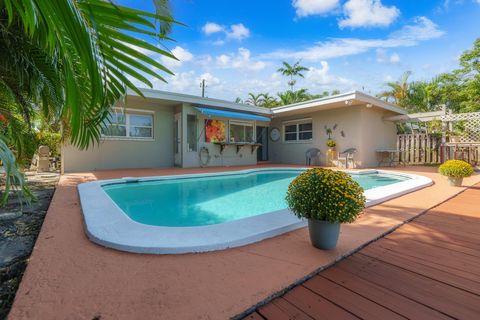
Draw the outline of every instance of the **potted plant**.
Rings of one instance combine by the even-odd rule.
[[[439,166],[439,173],[443,175],[448,177],[450,185],[455,186],[461,186],[464,178],[472,175],[474,171],[471,165],[465,161],[459,160],[449,160]]]
[[[312,245],[320,249],[324,249],[329,250],[335,248],[338,240],[341,223],[351,223],[359,216],[364,207],[366,199],[363,193],[363,188],[345,172],[319,168],[313,168],[305,171],[292,181],[288,189],[286,199],[289,208],[297,217],[308,219],[309,232]]]
[[[327,147],[329,147],[329,149],[333,150],[336,146],[336,142],[334,140],[330,139],[326,142]]]

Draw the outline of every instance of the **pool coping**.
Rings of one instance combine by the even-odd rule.
[[[144,177],[127,177],[119,179],[100,180],[79,184],[78,188],[86,233],[90,240],[103,246],[129,252],[155,254],[177,254],[221,250],[245,245],[269,238],[303,227],[307,224],[306,220],[299,219],[286,209],[213,225],[190,227],[167,227],[147,225],[135,221],[126,215],[102,189],[103,185],[129,182],[180,179],[211,176],[240,175],[262,171],[293,171],[304,170],[309,168],[273,167],[274,168],[251,169],[228,172],[205,173]],[[431,185],[433,181],[429,178],[414,174],[394,171],[370,169],[368,170],[347,170],[348,173],[359,174],[383,173],[407,177],[410,179],[390,185],[375,188],[364,191],[367,199],[366,208]]]

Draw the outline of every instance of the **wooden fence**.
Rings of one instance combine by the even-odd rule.
[[[441,162],[440,145],[441,147],[441,137],[436,135],[424,134],[399,134],[397,137],[397,150],[399,150],[399,160],[407,164],[437,164]]]

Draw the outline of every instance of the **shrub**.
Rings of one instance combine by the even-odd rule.
[[[467,177],[472,175],[474,171],[471,165],[464,161],[460,160],[449,160],[439,166],[439,173],[446,176],[451,177]]]
[[[331,223],[346,223],[353,222],[360,214],[364,207],[366,199],[363,194],[363,189],[348,173],[319,168],[317,168],[307,170],[294,179],[289,186],[286,198],[289,208],[294,212],[297,217],[327,221]]]
[[[336,146],[336,142],[333,140],[329,139],[326,144],[328,147],[333,148]]]
[[[46,131],[42,131],[37,134],[38,146],[43,145],[45,145],[49,147],[52,156],[60,156],[60,149],[61,141],[62,137],[60,133],[53,132],[45,130]]]

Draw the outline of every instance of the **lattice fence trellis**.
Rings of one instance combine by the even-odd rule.
[[[473,142],[480,142],[480,112],[470,112],[472,113],[448,114],[444,115],[439,118],[444,122],[462,122],[463,126],[463,133],[459,136],[460,142],[470,143]]]

